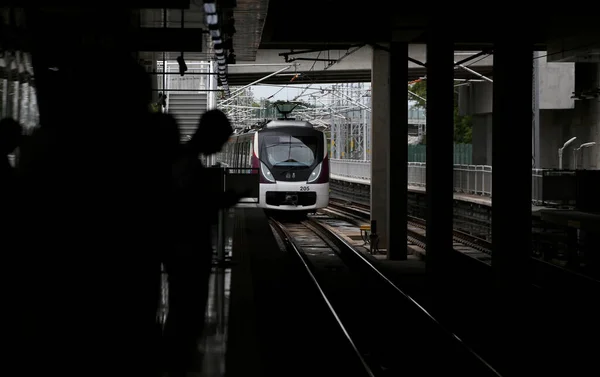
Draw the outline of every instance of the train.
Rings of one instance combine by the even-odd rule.
[[[328,145],[325,133],[316,129],[310,122],[296,120],[280,119],[270,121],[258,127],[246,129],[234,133],[222,150],[216,157],[217,162],[229,168],[250,169],[252,173],[259,174],[259,195],[257,207],[274,211],[294,211],[298,213],[309,213],[328,206],[329,200],[329,166]]]

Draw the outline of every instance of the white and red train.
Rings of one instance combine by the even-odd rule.
[[[329,162],[326,135],[307,121],[285,120],[272,120],[260,129],[253,129],[234,134],[221,152],[216,157],[216,161],[230,168],[258,169],[255,173],[260,174],[260,186],[258,207],[270,210],[312,212],[328,206],[329,198]]]

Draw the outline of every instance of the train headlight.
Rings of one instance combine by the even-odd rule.
[[[319,163],[311,173],[307,181],[307,183],[311,183],[317,180],[320,176],[322,168],[322,163]]]
[[[269,182],[274,183],[276,182],[271,172],[266,165],[262,162],[261,163],[261,170],[262,176]]]

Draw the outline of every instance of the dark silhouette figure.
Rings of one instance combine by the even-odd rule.
[[[116,58],[109,67],[99,62],[96,55],[83,53],[71,63],[63,60],[55,69],[45,72],[45,107],[40,108],[41,127],[31,138],[22,156],[20,171],[24,186],[24,205],[20,221],[24,232],[21,244],[22,263],[18,266],[21,303],[19,301],[21,338],[27,343],[26,356],[37,359],[32,368],[40,368],[34,375],[49,370],[60,370],[63,375],[150,375],[150,371],[158,371],[158,339],[156,332],[156,312],[158,301],[160,268],[159,253],[170,241],[159,231],[164,229],[165,209],[156,198],[169,198],[171,167],[163,162],[165,156],[158,137],[157,124],[151,120],[148,108],[151,92],[150,78],[131,58]],[[41,339],[53,342],[51,346],[39,347]],[[118,82],[118,99],[115,93],[111,82]]]
[[[165,329],[166,351],[168,362],[167,367],[173,376],[189,372],[198,371],[202,362],[198,347],[198,341],[203,331],[212,259],[211,229],[219,209],[233,206],[241,196],[231,192],[223,193],[214,181],[218,181],[218,174],[212,179],[198,158],[200,154],[210,155],[219,152],[233,132],[231,125],[225,114],[218,110],[211,110],[204,114],[194,135],[183,147],[181,157],[174,167],[174,206],[177,219],[174,232],[175,251],[166,258],[165,263],[169,279],[169,310]]]

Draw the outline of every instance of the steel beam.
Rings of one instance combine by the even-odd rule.
[[[202,52],[204,30],[197,28],[139,28],[132,34],[130,47],[132,51],[164,52],[165,51],[169,52],[173,51],[182,52]]]
[[[96,8],[111,8],[116,10],[133,9],[161,9],[165,8],[170,9],[189,9],[190,4],[190,0],[131,0],[126,2],[120,1],[103,1],[100,7],[97,2],[93,7],[83,5],[79,6],[73,5],[73,1],[63,0],[54,0],[43,2],[44,7],[40,7],[40,2],[31,0],[2,0],[1,2],[2,6],[12,6],[22,8],[27,8],[31,7],[43,9],[58,8],[67,8],[70,10]]]

